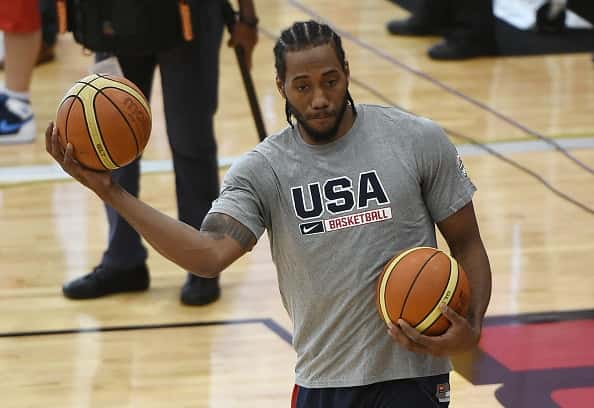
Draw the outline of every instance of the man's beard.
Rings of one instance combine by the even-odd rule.
[[[305,117],[296,110],[287,100],[286,102],[290,113],[294,115],[298,123],[311,139],[317,142],[327,142],[331,140],[335,137],[344,115],[348,104],[347,94],[346,93],[341,107],[335,116],[336,120],[333,126],[329,129],[325,131],[317,131],[309,126]]]

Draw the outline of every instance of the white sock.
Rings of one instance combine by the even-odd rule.
[[[30,101],[30,92],[18,92],[10,90],[6,88],[3,88],[0,92],[4,93],[10,97],[26,101]]]
[[[33,114],[30,103],[28,101],[18,98],[9,97],[6,101],[6,107],[9,111],[18,116],[23,120],[30,118]]]

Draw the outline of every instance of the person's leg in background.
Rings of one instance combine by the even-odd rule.
[[[58,25],[55,0],[39,0],[39,7],[41,19],[41,32],[42,38],[35,64],[38,65],[53,61],[55,58],[55,54],[54,50],[57,39]],[[0,69],[3,70],[5,65],[4,56],[3,52],[0,61]]]
[[[17,0],[8,2],[0,2],[0,30],[4,31],[5,61],[5,82],[4,89],[0,90],[0,143],[19,143],[33,141],[36,132],[33,112],[31,107],[29,90],[34,67],[41,41],[40,18],[37,0]]]
[[[581,17],[585,19],[589,22],[594,25],[594,3],[590,0],[568,0],[568,8]],[[594,52],[592,55],[592,60],[594,63]],[[593,52],[594,50],[594,38],[593,40]]]
[[[214,134],[214,117],[217,107],[219,55],[223,31],[222,11],[220,2],[214,1],[190,2],[195,40],[173,50],[159,54],[159,63],[162,80],[163,96],[168,137],[170,142],[175,173],[178,217],[182,221],[199,229],[205,216],[219,192],[217,149]],[[218,278],[210,279],[202,278],[188,273],[186,281],[181,291],[181,302],[190,305],[205,305],[218,299],[220,292]]]
[[[108,246],[103,255],[101,262],[88,274],[65,284],[62,290],[65,296],[74,299],[82,299],[95,298],[113,293],[139,291],[148,289],[150,280],[148,269],[146,265],[147,251],[143,245],[139,235],[112,207],[106,206],[107,217],[109,223]],[[118,60],[125,77],[135,83],[148,99],[150,97],[156,61],[155,56],[119,56]],[[113,172],[113,179],[131,194],[138,197],[140,188],[140,158],[132,163]]]
[[[555,1],[549,0],[537,10],[537,17],[536,26],[539,31],[547,33],[561,33],[566,27],[565,21],[567,17],[566,10],[567,9],[594,25],[594,2],[591,0],[559,0]],[[594,34],[592,37],[592,51],[594,51]],[[591,59],[594,63],[594,52]]]
[[[567,7],[569,9],[580,16],[588,21],[592,24],[594,24],[594,3],[590,0],[568,0]]]
[[[41,16],[42,32],[42,42],[38,57],[36,62],[38,65],[55,60],[55,51],[54,53],[55,45],[57,40],[58,26],[56,7],[56,0],[39,0]]]
[[[451,0],[417,0],[415,9],[408,18],[401,20],[392,20],[387,23],[387,30],[394,35],[409,35],[413,36],[434,35],[444,35],[453,27],[454,17]]]
[[[428,53],[431,58],[441,60],[458,60],[487,55],[496,55],[497,49],[495,34],[495,18],[493,12],[493,4],[492,0],[451,0],[455,16],[455,28],[447,35],[443,41],[435,45],[429,49]]]
[[[172,152],[174,166],[179,220],[199,228],[214,199],[218,196],[219,189],[217,155],[213,121],[217,103],[219,53],[222,38],[223,26],[221,4],[217,0],[192,4],[192,15],[194,22],[195,40],[159,55],[158,60],[153,57],[117,57],[125,77],[136,83],[146,96],[150,95],[153,75],[156,64],[160,65],[167,130]],[[63,289],[65,296],[76,299],[93,298],[112,293],[145,290],[149,285],[148,270],[145,263],[147,254],[138,234],[113,210],[107,206],[109,225],[109,245],[99,265],[90,273],[64,285]],[[220,295],[218,279],[205,279],[189,274],[182,289],[181,299],[184,304],[203,305],[215,301]],[[137,161],[114,172],[114,179],[133,195],[137,196],[139,192],[139,162]]]
[[[419,0],[417,10],[407,20],[394,20],[387,23],[387,28],[390,33],[396,35],[438,35],[445,34],[444,40],[430,48],[428,53],[431,58],[439,60],[460,60],[485,55],[494,55],[497,51],[495,35],[495,21],[492,0]]]

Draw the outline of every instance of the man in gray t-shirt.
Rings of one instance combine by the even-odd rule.
[[[64,169],[99,195],[133,225],[161,254],[188,270],[205,277],[217,276],[223,269],[252,248],[266,229],[278,277],[283,303],[293,322],[293,344],[297,353],[296,380],[292,407],[310,408],[421,407],[449,406],[449,361],[446,355],[471,348],[477,344],[491,289],[489,261],[481,241],[472,204],[474,189],[454,148],[441,129],[432,122],[392,108],[354,104],[348,90],[349,71],[340,38],[327,26],[312,21],[297,23],[283,32],[274,49],[278,88],[286,103],[286,112],[290,127],[268,138],[234,164],[225,177],[223,189],[204,222],[200,232],[167,217],[124,192],[106,176],[86,171],[73,162],[71,147],[64,152],[58,143],[55,129],[46,131],[48,150]],[[423,336],[401,319],[386,328],[375,309],[375,285],[384,264],[396,253],[418,246],[436,246],[435,224],[441,230],[453,254],[467,272],[471,289],[470,312],[464,317],[445,307],[441,311],[453,324],[442,336]]]
[[[406,351],[389,337],[374,305],[376,282],[383,266],[395,254],[409,248],[420,246],[436,247],[435,224],[455,213],[470,202],[475,188],[458,165],[456,150],[435,124],[391,108],[357,104],[357,115],[351,128],[339,139],[321,145],[305,143],[297,128],[289,128],[268,138],[234,165],[226,175],[223,190],[209,212],[225,214],[245,225],[257,238],[267,229],[284,305],[293,322],[293,344],[297,352],[297,384],[308,387],[340,387],[361,385],[400,378],[421,377],[449,372],[448,359]]]

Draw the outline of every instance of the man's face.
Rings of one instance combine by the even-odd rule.
[[[301,127],[314,142],[325,142],[333,140],[336,134],[347,105],[348,73],[348,68],[342,66],[332,45],[326,44],[298,51],[287,52],[285,56],[286,65],[285,82],[277,78],[277,85],[281,93],[286,99],[290,109]]]

